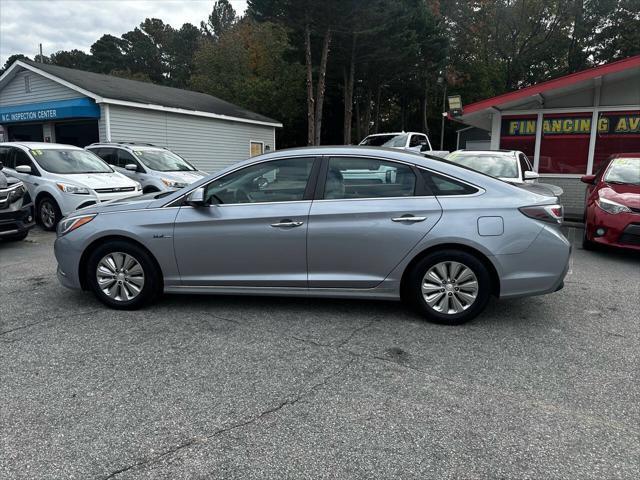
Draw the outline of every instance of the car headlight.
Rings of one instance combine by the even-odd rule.
[[[187,186],[188,184],[184,182],[180,182],[167,179],[162,179],[162,181],[167,187],[172,188],[183,188]]]
[[[63,236],[80,227],[87,224],[95,218],[97,214],[86,214],[88,215],[83,215],[66,218],[60,221],[57,228],[57,236]]]
[[[57,186],[62,192],[72,194],[87,195],[91,194],[88,188],[79,186],[61,183],[56,183]]]
[[[617,214],[621,213],[630,212],[630,208],[626,206],[605,198],[601,197],[595,202],[599,207],[606,212],[612,214]]]
[[[26,189],[22,183],[19,183],[9,189],[9,192],[7,197],[8,199],[8,203],[13,203],[17,201],[23,197],[26,192]]]

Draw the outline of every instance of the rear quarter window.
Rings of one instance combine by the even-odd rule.
[[[433,172],[422,170],[422,174],[426,184],[433,194],[437,196],[471,195],[479,192],[479,189],[463,182],[451,178],[446,176],[437,174]]]

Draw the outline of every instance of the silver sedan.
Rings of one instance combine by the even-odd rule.
[[[558,229],[563,213],[555,198],[535,194],[469,169],[400,151],[365,147],[320,147],[285,150],[260,156],[235,165],[166,196],[149,195],[89,207],[72,214],[59,223],[55,247],[59,280],[67,287],[93,291],[99,300],[112,308],[131,309],[145,305],[162,293],[190,293],[402,299],[432,321],[456,325],[476,317],[486,306],[490,296],[507,298],[546,294],[560,290],[569,265],[570,245]]]

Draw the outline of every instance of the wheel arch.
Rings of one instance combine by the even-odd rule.
[[[427,248],[415,255],[412,260],[408,263],[403,272],[400,285],[400,290],[401,296],[404,296],[407,288],[406,283],[409,274],[415,265],[426,256],[438,251],[447,250],[457,250],[465,252],[472,255],[482,262],[487,269],[491,280],[491,294],[499,298],[500,294],[500,280],[496,268],[489,258],[484,253],[477,249],[468,245],[453,242],[435,245]]]
[[[162,269],[154,254],[142,243],[128,236],[113,234],[96,239],[89,244],[84,250],[81,256],[78,268],[78,276],[82,290],[89,290],[89,285],[87,279],[87,265],[90,255],[97,247],[113,241],[122,241],[130,243],[145,251],[148,254],[159,274],[159,279],[160,289],[162,290],[164,283],[164,277]]]

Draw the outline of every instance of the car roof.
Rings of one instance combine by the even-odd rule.
[[[166,147],[149,143],[125,142],[96,142],[86,146],[85,148],[105,147],[120,148],[132,148],[141,149],[145,148],[152,149],[161,149],[166,150]]]
[[[632,153],[626,152],[628,153],[619,153],[611,155],[609,159],[611,160],[619,158],[640,158],[640,152]]]
[[[366,136],[365,138],[372,137],[380,136],[399,135],[418,134],[423,135],[427,135],[421,132],[407,132],[401,131],[403,132],[387,132],[371,134]]]
[[[82,148],[72,145],[55,143],[45,142],[29,142],[16,141],[12,142],[4,142],[0,143],[0,146],[17,146],[26,148],[31,149],[46,150],[51,149],[60,149],[62,146],[66,149],[84,150]]]

